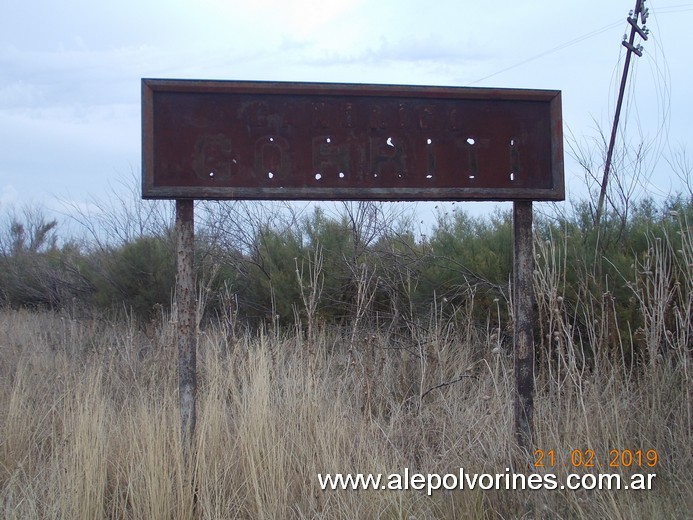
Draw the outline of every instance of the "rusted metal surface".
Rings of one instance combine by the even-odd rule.
[[[194,267],[194,213],[192,200],[176,200],[177,265],[176,298],[178,329],[178,363],[179,397],[181,420],[181,439],[184,456],[187,460],[193,445],[196,417],[196,361],[197,339],[196,298]]]
[[[514,408],[516,441],[525,451],[530,452],[533,442],[534,361],[535,356],[533,330],[535,322],[534,310],[535,298],[533,282],[534,263],[532,227],[533,226],[532,201],[515,201],[513,207],[513,239],[514,261],[513,286],[514,342],[514,370],[516,382]]]
[[[142,83],[143,121],[143,194],[144,198],[358,200],[560,200],[564,197],[561,102],[560,91],[332,84],[165,80],[144,79]]]

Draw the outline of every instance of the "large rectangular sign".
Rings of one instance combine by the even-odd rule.
[[[143,148],[143,198],[346,200],[563,200],[564,194],[561,91],[377,85],[143,79],[142,86]]]

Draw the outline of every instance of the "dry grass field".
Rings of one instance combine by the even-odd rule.
[[[0,509],[4,518],[121,519],[246,518],[250,519],[341,518],[425,519],[430,518],[689,518],[693,496],[690,343],[669,351],[644,370],[621,365],[616,356],[589,370],[579,371],[567,361],[560,370],[537,374],[536,448],[554,451],[558,460],[552,470],[562,479],[572,450],[593,450],[597,461],[608,464],[609,450],[656,450],[659,457],[656,468],[611,468],[605,472],[655,472],[654,489],[642,491],[506,490],[407,491],[355,490],[321,491],[316,474],[329,472],[400,473],[406,468],[423,473],[504,472],[516,458],[512,432],[512,357],[488,331],[437,321],[434,314],[419,336],[400,337],[374,329],[359,331],[315,330],[312,335],[264,332],[232,334],[222,323],[202,330],[199,347],[199,397],[196,445],[192,469],[182,465],[178,426],[174,326],[165,319],[147,334],[128,323],[115,324],[92,319],[81,321],[50,313],[5,310],[0,315]],[[457,381],[425,393],[440,382]]]
[[[230,315],[203,319],[199,336],[197,429],[190,460],[183,461],[179,430],[175,317],[160,309],[148,327],[131,320],[99,317],[101,313],[0,309],[0,516],[9,519],[404,519],[685,519],[693,512],[693,427],[691,355],[693,348],[693,243],[690,226],[681,224],[677,247],[660,238],[648,238],[647,254],[634,260],[632,278],[603,281],[605,289],[565,264],[551,240],[536,239],[537,345],[535,416],[535,447],[542,452],[523,458],[514,441],[512,412],[514,383],[512,348],[500,316],[511,316],[510,302],[494,299],[485,322],[475,313],[475,286],[461,287],[453,310],[443,297],[432,302],[430,312],[394,326],[368,311],[368,293],[357,290],[355,314],[349,324],[338,327],[315,318],[319,294],[301,286],[303,305],[293,326],[244,325]],[[416,490],[321,490],[318,473],[457,474],[462,467],[467,474],[555,473],[557,489],[496,489]],[[654,474],[652,490],[560,489],[569,473],[582,474]],[[637,328],[627,316],[617,316],[613,287],[619,283]],[[576,291],[565,293],[565,276],[579,277]]]

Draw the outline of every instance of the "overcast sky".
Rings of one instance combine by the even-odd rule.
[[[545,0],[467,2],[463,1],[357,0],[282,0],[149,0],[110,2],[79,0],[7,0],[0,11],[0,206],[37,202],[56,208],[58,199],[81,203],[90,195],[103,196],[111,185],[131,175],[139,179],[141,159],[140,81],[142,77],[212,79],[343,82],[555,89],[563,91],[564,132],[599,157],[600,150],[590,142],[610,129],[625,52],[621,44],[632,0],[549,1]],[[632,145],[644,141],[648,147],[644,191],[662,197],[682,184],[666,161],[684,149],[693,158],[693,112],[691,108],[693,3],[677,0],[648,0],[650,39],[642,43],[645,55],[634,60],[623,121],[627,139]],[[566,156],[566,180],[570,197],[584,195],[584,173]]]

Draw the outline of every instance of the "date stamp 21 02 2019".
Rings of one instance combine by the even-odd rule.
[[[659,462],[659,453],[654,449],[645,450],[639,449],[634,450],[628,449],[610,449],[605,460],[597,456],[593,449],[574,449],[564,455],[559,454],[554,450],[535,449],[534,454],[534,468],[551,468],[562,466],[576,469],[581,468],[587,469],[596,468],[635,468],[640,469],[655,468]]]

